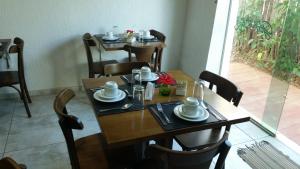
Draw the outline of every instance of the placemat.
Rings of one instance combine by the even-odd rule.
[[[126,83],[130,85],[133,84],[138,84],[138,81],[134,80],[132,80],[132,75],[130,74],[126,75],[123,75],[119,77]],[[155,72],[159,75],[158,76],[165,74],[168,74],[165,72]],[[157,86],[158,88],[157,79],[156,81],[152,81],[152,83],[154,83],[156,88]],[[147,85],[147,82],[143,81],[142,84],[143,85]],[[175,85],[174,83],[173,85]]]
[[[123,43],[128,43],[126,40],[126,38],[122,38],[122,37],[116,40],[105,40],[101,38],[106,35],[104,34],[99,34],[94,36],[98,39],[101,39],[102,40],[104,44],[108,44]],[[143,39],[143,42],[147,43],[148,42],[159,42],[159,41],[156,37],[152,39]],[[140,42],[138,36],[135,36],[137,40],[137,42]]]
[[[226,121],[226,118],[222,117],[218,111],[217,111],[208,104],[206,103],[204,104],[208,105],[208,111],[210,115],[209,116],[207,120],[200,122],[191,122],[183,120],[179,118],[175,115],[173,111],[175,107],[176,106],[181,104],[183,103],[179,101],[175,101],[173,102],[161,103],[163,109],[165,114],[167,115],[171,122],[172,123],[167,123],[165,126],[163,123],[160,119],[164,119],[164,117],[159,113],[157,114],[161,117],[158,117],[156,113],[151,110],[153,107],[156,111],[157,109],[156,104],[152,104],[147,106],[147,107],[152,114],[164,130],[169,131],[184,128],[186,128],[201,124],[216,123],[224,121]],[[213,114],[217,114],[219,116],[218,118]]]
[[[88,96],[90,99],[96,114],[96,115],[100,116],[104,115],[108,115],[122,113],[127,112],[140,110],[144,109],[144,107],[140,102],[126,96],[126,98],[118,102],[111,103],[107,103],[99,101],[94,99],[93,95],[95,91],[94,91],[91,90],[87,91]],[[129,109],[124,110],[120,109],[116,109],[107,111],[101,111],[101,109],[106,109],[118,107],[122,107],[125,103],[126,105],[128,103],[133,103],[133,107],[132,105]],[[126,85],[121,85],[123,86],[119,86],[119,90],[120,89],[124,91],[125,89],[131,92],[130,87]]]

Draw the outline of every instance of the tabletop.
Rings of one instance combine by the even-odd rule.
[[[135,143],[152,139],[165,138],[180,134],[204,129],[213,128],[249,121],[250,118],[247,112],[240,108],[233,105],[209,89],[205,88],[205,93],[204,100],[212,106],[216,110],[222,114],[227,120],[212,124],[203,124],[195,125],[192,127],[169,131],[164,130],[152,115],[148,109],[123,113],[100,116],[95,115],[107,142],[108,146],[119,146],[133,144]],[[174,70],[167,73],[173,76],[175,80],[186,80],[188,83],[187,92],[186,96],[176,96],[174,89],[170,96],[160,96],[157,88],[152,101],[145,101],[145,104],[161,103],[166,102],[182,100],[191,95],[194,83],[194,79],[179,70]],[[87,93],[91,89],[104,85],[106,81],[115,80],[119,85],[123,85],[126,83],[118,76],[114,76],[112,77],[106,77],[95,79],[83,79],[82,82]],[[94,108],[95,112],[99,110]]]
[[[133,43],[129,43],[125,40],[121,38],[120,40],[116,41],[105,41],[101,38],[105,35],[103,34],[98,34],[93,36],[95,37],[95,38],[100,45],[107,51],[123,50],[125,45],[128,44],[133,45],[131,46],[136,46],[140,47],[145,46],[150,46],[163,48],[166,47],[165,43],[161,42],[157,40],[158,41],[145,41],[141,43],[142,42],[137,41]]]

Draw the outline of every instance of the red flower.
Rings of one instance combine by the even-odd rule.
[[[176,81],[175,80],[171,75],[167,74],[161,74],[163,75],[159,75],[159,79],[157,80],[157,84],[159,84],[172,85],[176,84]]]
[[[133,33],[135,31],[131,30],[128,30],[125,32],[129,33]]]

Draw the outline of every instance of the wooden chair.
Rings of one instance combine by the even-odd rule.
[[[159,50],[154,51],[157,53],[157,58],[154,58],[154,55],[152,59],[153,60],[156,62],[156,66],[157,66],[155,69],[160,72],[161,70],[161,66],[162,56],[163,48],[162,48]],[[151,35],[155,37],[160,41],[164,43],[165,43],[166,39],[166,36],[162,33],[156,30],[151,29],[150,32]]]
[[[155,71],[156,71],[157,64],[155,61],[153,65],[153,63],[152,58],[155,53],[155,58],[159,58],[158,57],[159,52],[157,52],[155,51],[160,51],[162,49],[158,47],[148,46],[144,46],[136,47],[138,46],[125,45],[124,48],[124,50],[128,52],[128,61],[131,62],[136,62],[134,61],[141,62],[145,62],[149,63],[151,68]],[[133,58],[132,54],[135,54],[135,57]]]
[[[223,128],[211,129],[203,130],[195,132],[179,135],[175,136],[175,140],[181,145],[184,150],[190,150],[203,148],[203,147],[214,144],[221,138],[225,131],[224,126]],[[209,82],[209,89],[212,90],[215,85],[216,89],[216,93],[228,101],[233,103],[237,107],[239,103],[243,94],[237,87],[237,86],[228,80],[218,75],[208,71],[204,71],[200,74],[199,78],[202,80]],[[226,130],[228,130],[229,132],[230,126],[226,126]]]
[[[226,132],[222,138],[217,143],[210,146],[206,148],[194,151],[177,151],[157,145],[153,144],[148,147],[146,152],[148,157],[144,162],[135,168],[152,169],[209,169],[213,159],[215,157],[219,154],[216,164],[214,169],[224,169],[225,160],[229,151],[231,147],[231,143],[227,140],[228,138],[228,133]]]
[[[132,73],[132,69],[139,69],[144,66],[150,66],[149,63],[145,62],[127,62],[129,63],[124,63],[108,64],[104,66],[104,74],[107,75],[125,75],[130,74]]]
[[[3,87],[10,87],[14,88],[18,92],[20,96],[23,101],[28,117],[31,117],[30,108],[29,110],[28,102],[30,103],[32,102],[28,91],[25,79],[24,70],[23,51],[24,46],[24,42],[21,38],[17,37],[14,40],[14,45],[12,45],[9,49],[9,53],[14,54],[16,53],[18,58],[18,70],[14,71],[1,71],[0,74],[0,88]],[[16,87],[13,85],[17,85],[18,83],[20,86],[20,90]]]
[[[75,95],[73,91],[69,89],[63,89],[56,97],[54,103],[54,109],[60,121],[58,121],[64,135],[66,141],[70,159],[72,167],[72,169],[97,169],[120,168],[124,168],[131,164],[134,160],[131,158],[135,157],[134,148],[129,147],[125,147],[113,149],[105,149],[105,141],[103,136],[101,133],[92,135],[78,139],[79,140],[74,141],[74,137],[72,131],[73,129],[78,130],[82,130],[84,127],[81,121],[77,117],[72,115],[68,115],[66,105]]]
[[[92,57],[91,47],[95,47],[96,45],[96,43],[92,37],[89,33],[85,33],[82,38],[84,43],[85,48],[88,62],[89,74],[89,78],[95,78],[95,75],[98,74],[100,75],[98,76],[104,75],[104,65],[108,64],[117,63],[119,63],[115,60],[110,60],[102,61],[100,57],[100,61],[96,62],[93,61],[93,55]]]
[[[16,161],[9,157],[5,157],[1,159],[0,162],[0,169],[27,169],[27,167],[23,164],[18,164]]]

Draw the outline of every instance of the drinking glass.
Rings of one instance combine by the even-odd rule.
[[[200,104],[201,105],[205,104],[203,103],[204,97],[204,87],[203,82],[202,80],[198,80],[194,82],[193,94],[192,96],[198,99],[198,100]]]
[[[132,69],[132,82],[133,84],[137,84],[141,85],[141,70],[139,69]]]
[[[134,101],[142,106],[144,106],[145,94],[144,95],[145,90],[143,86],[141,85],[134,85],[133,90],[133,97]]]
[[[141,70],[139,69],[132,69],[131,83],[130,81],[131,85],[131,91],[133,95],[133,87],[136,83],[137,84],[141,85]]]
[[[144,30],[140,30],[139,33],[139,40],[142,44],[143,42],[143,40]]]

